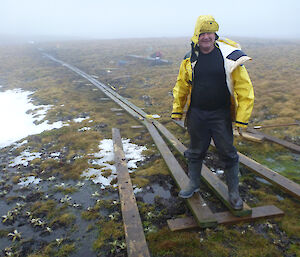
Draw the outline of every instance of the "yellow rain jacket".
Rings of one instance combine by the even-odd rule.
[[[231,95],[231,107],[232,121],[239,127],[247,127],[249,118],[250,118],[252,112],[254,101],[254,92],[252,84],[247,71],[243,64],[248,60],[252,59],[241,51],[240,45],[230,39],[218,39],[216,42],[216,47],[218,47],[223,55],[227,86]],[[197,20],[194,36],[192,38],[192,49],[191,53],[187,55],[181,64],[175,87],[173,89],[173,97],[174,95],[173,108],[171,118],[182,118],[186,104],[188,110],[190,103],[191,95],[193,84],[193,78],[194,68],[197,62],[197,51],[195,47],[198,43],[199,34],[202,33],[201,24],[203,28],[203,20],[199,19],[201,16]],[[214,26],[214,31],[218,31],[218,24],[214,22],[214,18],[211,24]],[[211,18],[212,16],[204,15],[205,18]],[[210,28],[204,28],[208,33]]]

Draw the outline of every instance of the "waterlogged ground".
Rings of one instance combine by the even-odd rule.
[[[292,152],[277,144],[269,142],[257,143],[250,142],[245,141],[237,140],[237,148],[248,156],[260,163],[281,174],[298,183],[300,183],[300,154],[296,152]],[[265,130],[264,133],[270,133],[270,131]]]
[[[46,135],[58,133],[59,128],[52,129],[54,125],[45,120],[46,112],[38,115],[33,111],[43,107],[31,105],[30,93],[20,89],[1,92],[0,95],[9,95],[11,99],[19,99],[18,108],[12,109],[15,114],[10,116],[9,120],[4,117],[3,122],[14,127],[7,127],[6,132],[13,128],[16,134],[22,130],[22,136],[2,138],[0,153],[0,194],[1,238],[0,242],[1,256],[25,256],[37,254],[44,256],[97,256],[126,256],[126,249],[117,187],[116,172],[113,159],[113,143],[111,139],[103,139],[98,142],[97,151],[86,153],[82,151],[78,154],[70,155],[70,150],[65,145],[60,149],[54,151],[55,137],[50,142],[37,147],[37,143],[43,139],[43,133],[37,136],[37,132],[45,131]],[[173,186],[166,180],[159,177],[159,170],[153,183],[143,188],[133,182],[134,190],[143,207],[149,204],[154,206],[156,202],[165,199],[167,205],[170,206],[171,192]],[[150,157],[144,154],[147,150],[147,146],[131,143],[129,138],[122,141],[129,172],[134,173],[139,166],[147,165]],[[84,137],[90,130],[105,129],[108,125],[103,123],[95,125],[91,117],[87,116],[61,122],[61,126],[70,128],[75,125],[79,137]],[[86,163],[74,174],[66,174],[73,164],[80,168],[80,162]],[[17,129],[14,122],[7,122],[21,116],[23,122],[19,123]],[[157,230],[155,226],[146,222],[145,231]],[[151,217],[155,216],[155,211],[149,211],[146,207],[144,215]],[[11,143],[27,134],[34,134],[15,143]],[[152,156],[152,160],[158,159],[158,155]],[[124,115],[119,110],[118,116]],[[144,178],[140,184],[146,183]],[[27,127],[20,127],[25,123]],[[41,129],[40,124],[45,125]]]
[[[82,178],[75,180],[61,179],[58,174],[50,174],[45,170],[40,171],[37,165],[32,164],[32,161],[38,158],[42,160],[54,160],[62,163],[63,153],[49,153],[45,151],[38,153],[30,153],[28,149],[22,151],[19,156],[14,157],[14,153],[19,149],[15,147],[9,150],[9,158],[5,152],[0,155],[0,164],[3,171],[0,178],[1,188],[1,210],[2,222],[0,226],[1,233],[0,248],[5,250],[1,254],[17,253],[21,256],[25,256],[37,250],[47,246],[44,254],[56,254],[60,256],[76,251],[72,256],[80,256],[84,254],[91,257],[97,255],[92,250],[98,231],[94,221],[109,223],[121,219],[118,195],[115,184],[110,182],[115,178],[115,171],[108,162],[111,162],[112,151],[104,145],[112,142],[100,142],[101,151],[91,156],[89,160],[91,165],[103,166],[103,168],[93,168],[93,175],[89,168],[82,173]],[[124,145],[126,155],[133,168],[137,161],[141,161],[143,157],[140,153],[144,148],[138,150],[138,146],[131,144],[126,140]],[[108,252],[120,251],[124,249],[124,244],[122,228],[118,228],[119,237],[111,242],[111,247],[107,247]],[[132,148],[136,148],[137,154],[133,155]],[[105,155],[100,153],[106,151]]]
[[[7,104],[1,108],[1,118],[6,115],[10,120],[1,119],[1,137],[0,162],[0,256],[127,256],[112,150],[111,129],[115,127],[120,129],[136,198],[148,246],[153,257],[236,256],[300,256],[300,202],[241,167],[240,191],[243,199],[252,207],[272,204],[286,212],[283,218],[271,219],[225,227],[221,226],[211,229],[171,232],[166,225],[169,218],[192,216],[185,202],[177,197],[178,190],[164,162],[145,128],[85,80],[43,57],[36,47],[15,46],[0,48],[2,63],[0,67],[0,97],[5,95],[0,102]],[[169,116],[172,97],[171,90],[176,79],[179,63],[187,50],[181,47],[185,40],[149,40],[135,42],[125,41],[85,42],[69,42],[39,46],[56,57],[76,66],[104,82],[150,114],[159,114],[164,125],[184,143],[189,144],[186,132],[171,122]],[[260,144],[236,139],[235,145],[241,152],[299,183],[299,155],[267,142]],[[173,64],[161,66],[125,59],[127,54],[144,55],[150,44],[161,49]],[[214,213],[227,210],[205,185],[201,185],[201,194]],[[207,166],[224,181],[224,170],[215,152],[212,148],[205,160]],[[278,136],[297,143],[299,139],[296,128],[291,128],[286,131],[278,131]],[[271,123],[274,116],[271,108],[261,108],[254,112],[255,119],[261,121],[266,114]],[[253,76],[260,92],[264,90],[259,84],[264,74],[262,67],[259,78]],[[261,49],[254,42],[255,50],[264,54],[264,43]],[[14,94],[23,95],[22,101],[12,98]],[[179,157],[179,161],[186,170],[186,163]]]

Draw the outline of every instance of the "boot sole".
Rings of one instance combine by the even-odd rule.
[[[192,197],[194,193],[198,192],[201,190],[198,188],[196,189],[189,195],[181,195],[179,192],[178,196],[181,198],[186,199]]]

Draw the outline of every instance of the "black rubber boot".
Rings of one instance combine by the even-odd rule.
[[[229,201],[233,209],[237,210],[241,210],[243,207],[243,202],[239,194],[239,180],[238,176],[239,170],[239,164],[237,163],[235,164],[230,169],[229,167],[226,171],[226,180],[228,188],[229,197]]]
[[[200,191],[200,184],[201,176],[202,162],[189,162],[188,166],[189,174],[189,180],[190,178],[188,185],[179,192],[179,197],[184,198],[190,198],[196,192]]]

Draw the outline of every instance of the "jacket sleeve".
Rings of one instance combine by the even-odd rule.
[[[186,59],[181,62],[179,73],[177,77],[177,81],[173,89],[173,98],[174,96],[173,104],[173,108],[171,118],[182,118],[184,106],[185,106],[190,90],[190,84],[189,75],[187,70],[187,66],[190,62],[189,63],[189,59]]]
[[[234,91],[237,104],[236,115],[235,125],[239,127],[243,127],[246,128],[251,115],[254,103],[254,92],[251,80],[246,69],[244,65],[240,66],[239,66],[233,71],[232,76],[234,84]]]

